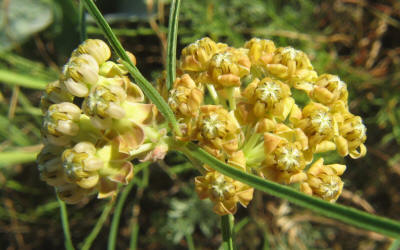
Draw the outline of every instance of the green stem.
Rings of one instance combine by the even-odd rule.
[[[388,250],[396,250],[400,249],[400,238],[394,240],[393,241],[389,247]]]
[[[64,234],[65,242],[64,242],[66,250],[74,250],[74,249],[70,234],[68,218],[67,209],[65,203],[60,199],[59,199],[57,195],[57,199],[60,207],[60,212],[62,224]]]
[[[221,226],[223,241],[223,248],[226,250],[232,250],[234,249],[233,240],[233,229],[234,219],[233,215],[223,215],[225,216],[221,216]]]
[[[206,84],[207,89],[210,95],[213,100],[215,105],[218,105],[219,103],[219,98],[214,86],[215,85],[210,84]]]
[[[227,89],[228,93],[228,100],[230,111],[235,110],[236,108],[236,99],[234,95],[235,95],[235,87],[231,87]]]
[[[109,201],[104,208],[102,213],[100,217],[97,221],[96,224],[91,232],[85,239],[82,245],[81,250],[89,250],[93,242],[96,238],[101,230],[111,211],[114,205],[114,203],[113,201]]]
[[[2,82],[11,86],[20,86],[28,88],[37,89],[45,89],[46,85],[48,84],[48,80],[43,80],[31,77],[31,76],[24,75],[7,70],[3,69],[0,69],[0,82]]]
[[[175,80],[176,70],[176,52],[177,42],[178,26],[179,12],[181,0],[172,0],[170,12],[169,23],[168,27],[167,50],[167,66],[166,64],[167,77],[166,82],[167,86],[167,90],[170,90]]]
[[[400,223],[390,219],[374,215],[349,207],[329,202],[307,195],[287,186],[281,185],[277,183],[266,180],[254,175],[246,173],[230,166],[220,161],[193,143],[188,143],[186,146],[187,149],[183,151],[213,168],[217,171],[221,173],[253,187],[259,190],[274,196],[285,199],[293,203],[328,217],[330,217],[360,228],[376,232],[391,237],[396,238],[400,238]]]
[[[193,238],[191,234],[185,234],[185,237],[188,245],[188,249],[191,250],[195,250],[195,246],[193,240]]]
[[[172,110],[170,109],[168,105],[153,86],[151,84],[141,73],[137,68],[132,62],[128,56],[126,52],[109,25],[104,18],[97,7],[92,0],[82,0],[85,4],[87,10],[93,17],[102,30],[104,34],[110,43],[112,48],[115,52],[122,60],[122,62],[135,80],[138,85],[142,90],[146,96],[154,103],[165,118],[170,124],[177,135],[181,135],[181,133],[177,122]]]
[[[86,20],[84,4],[82,1],[79,1],[79,24],[80,42],[86,41],[87,37]]]
[[[36,159],[37,155],[39,152],[39,150],[31,152],[26,152],[18,150],[13,151],[5,152],[0,152],[0,166],[2,166],[18,164],[30,162],[34,162]]]
[[[115,249],[118,230],[121,213],[126,200],[136,181],[134,180],[128,184],[122,192],[118,200],[115,210],[111,225],[111,228],[109,233],[108,244],[108,250],[113,250]]]
[[[137,248],[137,241],[139,233],[139,225],[138,223],[134,223],[132,226],[130,238],[130,242],[129,249],[132,250],[136,250]]]

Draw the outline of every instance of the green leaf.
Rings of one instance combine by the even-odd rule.
[[[99,26],[101,28],[116,54],[123,60],[122,62],[127,68],[130,73],[144,93],[156,106],[170,124],[177,135],[181,134],[178,124],[174,115],[172,111],[164,100],[157,91],[151,84],[140,72],[134,64],[132,63],[124,49],[109,25],[104,18],[92,0],[83,0],[88,11],[92,15]]]
[[[325,216],[336,219],[354,226],[367,230],[373,231],[394,238],[400,238],[400,223],[390,219],[374,215],[349,207],[325,201],[302,193],[292,188],[272,182],[250,174],[243,172],[220,161],[193,143],[188,143],[182,150],[191,157],[199,160],[208,165],[212,168],[221,173],[251,186],[259,190],[274,196],[285,199],[295,204],[311,210]]]
[[[26,75],[24,75],[7,70],[3,69],[0,69],[0,82],[2,82],[11,86],[16,86],[14,85],[35,89],[45,89],[46,85],[48,84],[48,80],[43,80]]]
[[[167,66],[166,64],[167,70],[167,77],[166,81],[167,87],[168,91],[172,86],[176,76],[176,52],[177,42],[178,26],[179,12],[181,0],[173,0],[171,5],[169,21],[168,29],[167,48]]]
[[[28,152],[19,150],[15,150],[15,151],[4,152],[0,152],[0,167],[2,166],[6,166],[24,163],[33,162],[36,160],[37,155],[39,151]]]
[[[7,50],[12,49],[15,45],[19,44],[25,40],[31,35],[40,31],[47,27],[53,21],[53,13],[50,5],[41,1],[21,0],[6,1],[9,4],[5,4],[2,0],[0,11],[0,33],[0,50]]]

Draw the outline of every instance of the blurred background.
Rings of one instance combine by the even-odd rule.
[[[338,74],[349,86],[351,111],[363,118],[368,129],[367,156],[359,160],[341,159],[334,154],[325,155],[329,162],[342,162],[349,168],[344,175],[345,187],[339,203],[399,220],[400,212],[400,2],[396,0],[369,1],[365,0],[295,1],[261,0],[244,1],[240,0],[182,0],[177,53],[188,44],[205,36],[238,47],[252,37],[272,39],[278,46],[292,46],[307,52],[318,73]],[[51,187],[40,181],[35,160],[40,144],[41,111],[38,107],[41,93],[47,83],[56,79],[71,52],[79,44],[78,17],[78,2],[71,0],[0,0],[0,249],[63,249],[64,243],[58,203]],[[194,191],[193,179],[197,174],[179,153],[170,153],[164,162],[152,165],[136,177],[138,185],[133,186],[123,207],[118,234],[117,249],[126,249],[135,245],[139,249],[187,249],[192,242],[198,249],[219,249],[221,242],[218,217],[212,214],[212,205],[206,201],[200,201]],[[236,216],[236,241],[239,249],[388,249],[392,240],[378,234],[361,230],[317,215],[279,199],[257,192],[248,209],[240,208]],[[98,0],[97,3],[125,47],[136,55],[139,68],[153,83],[163,70],[170,0]],[[68,206],[70,228],[73,242],[77,248],[93,228],[105,207],[110,211],[114,209],[108,200],[97,200],[93,197],[80,204]],[[102,213],[105,223],[91,249],[105,249],[112,214]],[[102,38],[101,32],[91,18],[87,16],[87,31],[90,38]],[[131,234],[139,235],[133,243],[129,241]]]

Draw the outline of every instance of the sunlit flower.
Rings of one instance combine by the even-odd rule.
[[[72,57],[77,56],[83,54],[87,54],[93,57],[97,62],[100,65],[107,61],[111,56],[111,52],[109,47],[108,46],[104,41],[97,39],[88,39],[81,44],[80,44],[78,48],[73,52]]]
[[[198,115],[199,109],[203,101],[203,96],[204,94],[202,90],[196,86],[196,84],[188,74],[184,74],[174,82],[174,85],[170,92],[168,99],[168,103],[171,108],[178,117],[194,117]]]
[[[243,49],[237,49],[231,48],[221,53],[216,53],[210,60],[209,66],[208,70],[209,76],[212,82],[217,88],[226,87],[237,87],[241,85],[240,79],[250,73],[250,68],[251,64],[249,59],[247,55],[247,50]]]
[[[254,105],[252,109],[255,116],[260,118],[267,117],[271,118],[273,117],[277,118],[281,120],[285,120],[292,108],[294,101],[290,96],[291,94],[289,86],[278,80],[267,77],[260,81],[257,78],[250,83],[243,92],[243,96],[248,100],[246,101]]]
[[[214,212],[220,215],[233,214],[237,211],[237,202],[239,202],[242,206],[246,207],[252,199],[253,195],[253,188],[246,185],[231,178],[225,176],[215,171],[210,171],[212,172],[207,172],[204,176],[200,176],[195,178],[195,185],[196,191],[201,199],[209,198],[214,204]]]
[[[200,111],[199,118],[197,122],[197,135],[196,139],[200,141],[201,145],[213,147],[220,150],[224,150],[230,152],[236,151],[238,149],[239,139],[239,125],[233,115],[233,114],[228,112],[227,110],[220,106],[212,105],[205,105],[200,107]]]
[[[345,170],[347,166],[339,164],[323,165],[323,160],[324,159],[320,158],[311,166],[307,172],[308,177],[306,181],[301,184],[301,191],[311,195],[319,197],[330,202],[335,202],[341,193],[343,188],[343,182],[339,176],[341,176]]]
[[[329,105],[339,100],[347,103],[348,93],[346,85],[338,76],[327,74],[323,74],[317,78],[314,84],[313,90],[311,91],[310,96],[316,101],[325,105]]]
[[[207,70],[209,62],[211,58],[215,53],[219,53],[227,48],[227,44],[216,43],[209,38],[205,37],[189,45],[182,50],[181,59],[181,64],[180,66],[182,70],[189,71],[199,72]]]
[[[252,38],[251,40],[246,42],[244,46],[245,48],[249,49],[249,57],[253,66],[256,65],[266,65],[270,63],[271,62],[275,52],[276,48],[274,43],[270,40],[264,39]]]

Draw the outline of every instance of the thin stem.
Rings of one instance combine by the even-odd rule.
[[[65,242],[64,242],[66,250],[74,250],[74,249],[70,234],[68,218],[67,209],[65,203],[57,196],[58,203],[59,203],[61,219],[64,234]]]
[[[93,242],[96,238],[101,230],[105,222],[108,218],[111,211],[115,203],[116,202],[111,201],[106,204],[100,217],[97,221],[96,225],[94,227],[91,232],[85,239],[82,245],[81,250],[89,250]]]
[[[79,26],[80,38],[80,42],[82,42],[86,40],[87,38],[86,19],[85,10],[83,1],[79,1]]]
[[[210,84],[206,84],[207,89],[210,94],[211,98],[212,98],[215,105],[218,105],[219,104],[219,100],[218,95],[215,89],[214,85]]]
[[[400,249],[400,238],[394,240],[393,241],[389,247],[388,250],[396,250]]]
[[[108,250],[114,250],[116,245],[116,241],[118,230],[120,218],[124,204],[130,192],[134,185],[134,184],[138,182],[136,178],[128,184],[122,192],[118,200],[115,210],[113,218],[111,224],[111,228],[109,233],[108,244]],[[145,162],[140,164],[135,167],[136,174],[145,169],[150,165],[150,162]]]
[[[167,80],[166,82],[168,91],[172,86],[176,76],[176,52],[177,42],[178,26],[179,12],[181,0],[172,0],[170,12],[169,23],[168,27],[167,50],[167,63],[166,67],[167,75]]]
[[[130,242],[129,249],[131,250],[135,250],[137,249],[137,245],[138,241],[137,241],[139,233],[139,224],[137,223],[135,223],[132,225],[130,237]]]
[[[181,135],[181,133],[177,122],[172,110],[170,109],[168,105],[158,92],[151,84],[141,73],[137,68],[132,62],[128,56],[126,52],[109,25],[104,18],[97,7],[92,0],[82,0],[85,4],[87,10],[93,17],[102,30],[104,34],[110,43],[112,48],[115,52],[122,60],[122,62],[135,80],[138,85],[142,90],[146,96],[154,103],[165,118],[170,124],[177,135]]]
[[[128,184],[122,192],[119,198],[117,203],[112,221],[108,239],[108,250],[113,250],[115,249],[118,230],[121,213],[126,200],[136,181],[134,180]]]
[[[131,229],[130,240],[129,249],[132,250],[136,250],[137,248],[139,231],[139,227],[138,218],[140,214],[140,201],[143,195],[144,189],[148,186],[149,176],[150,170],[147,167],[143,169],[142,181],[138,181],[138,187],[136,195],[134,202],[132,212]]]
[[[236,99],[234,95],[235,95],[235,87],[230,87],[228,90],[228,98],[229,108],[231,111],[236,109]]]
[[[195,250],[195,246],[193,240],[193,238],[191,234],[185,234],[185,237],[188,245],[188,249],[191,250]]]
[[[223,246],[225,250],[232,250],[234,249],[233,240],[233,228],[234,220],[233,215],[223,215],[225,216],[221,216],[221,226],[223,241]]]
[[[0,81],[3,82],[8,85],[13,86],[20,86],[28,88],[37,89],[45,89],[46,85],[48,84],[48,80],[43,80],[26,75],[24,75],[7,70],[3,69],[0,69]]]

